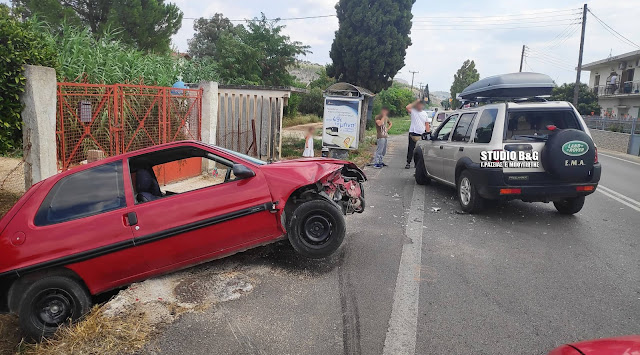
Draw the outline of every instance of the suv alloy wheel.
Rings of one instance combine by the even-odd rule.
[[[476,188],[470,175],[468,171],[463,170],[460,175],[458,179],[457,186],[457,197],[463,211],[469,213],[475,213],[480,211],[484,206],[484,200],[477,192]]]

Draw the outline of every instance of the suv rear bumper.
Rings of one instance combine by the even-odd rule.
[[[501,168],[481,168],[479,166],[466,166],[471,175],[475,186],[480,196],[487,199],[499,199],[508,200],[517,199],[534,202],[537,201],[547,202],[588,195],[594,192],[600,179],[601,173],[601,165],[597,162],[593,168],[590,180],[580,183],[551,182],[543,183],[519,184],[516,182],[509,184],[505,183],[505,175]],[[520,189],[520,194],[501,194],[501,189]],[[582,186],[592,186],[595,188],[590,191],[578,191],[577,188]],[[516,174],[519,176],[525,176],[529,174]]]

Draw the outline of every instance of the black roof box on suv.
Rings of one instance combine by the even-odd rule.
[[[552,79],[547,75],[539,73],[528,72],[514,73],[493,76],[482,79],[466,87],[458,96],[465,101],[482,101],[482,99],[514,99],[550,95],[553,88],[556,86]]]

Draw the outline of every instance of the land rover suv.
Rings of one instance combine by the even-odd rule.
[[[456,110],[430,135],[425,135],[415,149],[415,179],[418,184],[428,184],[432,179],[457,188],[457,197],[463,211],[471,213],[481,211],[486,200],[508,200],[517,199],[528,202],[552,202],[561,214],[574,214],[582,209],[586,196],[594,192],[600,179],[601,167],[597,158],[597,151],[587,127],[577,110],[569,102],[533,100],[515,100]]]

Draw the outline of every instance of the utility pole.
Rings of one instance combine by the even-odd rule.
[[[420,73],[417,71],[408,71],[412,74],[411,87],[411,92],[413,89],[414,80],[414,76],[416,73]]]
[[[427,103],[430,103],[430,97],[429,86],[430,85],[426,84],[426,88],[425,89],[426,93]]]
[[[419,96],[418,94],[419,99],[423,99],[423,93],[424,95],[423,88],[423,83],[421,82],[419,82]]]
[[[521,59],[520,63],[520,67],[519,72],[522,72],[523,66],[524,54],[526,46],[524,44],[522,47]]]
[[[581,39],[580,44],[579,55],[577,69],[576,81],[575,83],[574,92],[573,104],[576,108],[578,104],[579,91],[580,87],[580,81],[582,65],[584,44],[586,24],[586,18],[588,9],[587,4],[584,4],[583,10],[582,23]]]

